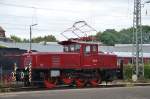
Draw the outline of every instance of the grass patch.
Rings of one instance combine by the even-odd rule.
[[[0,45],[0,48],[8,48],[6,46]]]

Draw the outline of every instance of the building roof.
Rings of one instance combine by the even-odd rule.
[[[119,57],[132,57],[132,52],[112,52],[115,54]],[[150,57],[150,53],[143,53],[143,57],[148,58]]]
[[[115,47],[124,47],[127,46],[125,47],[132,46],[134,45],[132,44],[115,44]],[[143,44],[143,46],[150,46],[150,44]]]
[[[120,57],[132,57],[132,46],[99,46],[99,51],[104,52],[114,53],[115,54],[119,56]],[[38,43],[32,43],[32,50],[35,50],[41,52],[62,52],[63,50],[63,46],[58,44],[57,42],[52,42],[54,43],[49,43],[45,45],[46,44]],[[12,48],[18,48],[26,50],[29,50],[29,43],[22,43],[6,42],[1,42],[0,40],[0,45],[7,46],[5,47]],[[143,56],[146,57],[150,57],[150,44],[149,46],[147,45],[148,46],[143,46]]]
[[[133,51],[133,47],[131,46],[99,46],[99,50],[105,52],[132,52]],[[150,53],[150,44],[149,46],[147,45],[145,46],[143,46],[143,52],[146,53]],[[135,52],[135,47],[134,50]]]
[[[5,31],[0,25],[0,31],[5,32]]]
[[[63,47],[62,46],[55,43],[56,44],[52,43],[54,44],[45,44],[47,45],[43,44],[37,43],[32,43],[32,50],[35,50],[41,52],[51,52],[49,51],[56,52],[62,52],[63,51]],[[5,46],[9,48],[18,48],[26,50],[29,50],[29,43],[22,43],[8,42],[4,42],[0,41],[0,45],[1,45]]]

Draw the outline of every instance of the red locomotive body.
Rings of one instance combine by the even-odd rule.
[[[67,41],[63,41],[58,43],[64,46],[64,52],[52,53],[54,52],[35,52],[27,53],[23,54],[21,59],[22,63],[17,71],[25,73],[23,82],[24,80],[25,84],[27,84],[33,82],[35,85],[35,83],[44,82],[45,85],[50,88],[54,87],[54,86],[62,84],[73,85],[75,84],[78,87],[82,87],[88,84],[92,85],[93,86],[97,86],[103,80],[112,80],[113,76],[115,76],[116,75],[119,68],[117,64],[117,56],[112,54],[106,53],[99,53],[98,50],[98,44],[94,43],[86,42],[82,42],[69,40]],[[28,78],[29,79],[31,80],[29,82]],[[30,73],[26,73],[24,72],[28,72]]]
[[[64,52],[40,52],[26,53],[22,55],[22,63],[21,68],[25,68],[29,63],[28,63],[31,58],[32,62],[32,68],[35,69],[89,69],[96,68],[113,69],[118,68],[117,65],[117,56],[112,54],[106,53],[98,53],[98,44],[90,44],[83,42],[79,42],[67,41],[73,44],[68,44],[66,48],[66,44],[62,44],[65,46],[64,48]],[[78,46],[77,50],[75,47],[77,47]],[[72,49],[70,48],[72,45]]]
[[[80,68],[80,54],[78,53],[68,53],[64,52],[66,53],[61,52],[57,53],[49,52],[33,52],[35,53],[30,53],[30,55],[29,57],[29,53],[23,54],[23,59],[21,60],[25,61],[21,63],[23,63],[21,66],[21,68],[24,68],[28,65],[26,65],[28,61],[28,58],[31,57],[32,61],[32,69],[66,69],[64,68],[68,69],[67,68],[71,69]]]

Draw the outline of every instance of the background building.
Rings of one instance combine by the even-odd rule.
[[[11,39],[6,37],[5,31],[0,25],[0,41],[7,42],[13,42],[13,40]]]
[[[0,25],[0,38],[5,38],[5,31]]]

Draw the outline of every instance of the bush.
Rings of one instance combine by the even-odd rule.
[[[146,64],[144,67],[144,75],[145,79],[150,79],[150,64]]]
[[[6,48],[6,46],[0,45],[0,48]]]
[[[130,64],[126,65],[125,64],[123,68],[124,80],[131,80],[132,78],[133,66]]]
[[[124,73],[124,80],[131,80],[132,79],[133,67],[131,64],[127,64],[129,65],[124,65],[124,69],[123,67],[124,71],[123,69]],[[146,79],[150,79],[150,64],[145,64],[144,67],[144,78]]]

